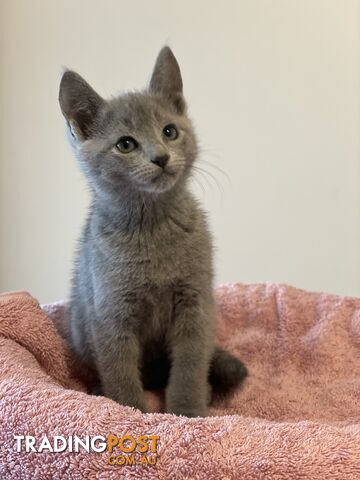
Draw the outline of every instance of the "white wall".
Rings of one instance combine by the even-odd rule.
[[[62,298],[68,294],[72,254],[88,201],[86,188],[66,141],[63,122],[57,102],[57,91],[62,65],[76,69],[104,96],[125,89],[140,88],[147,83],[158,50],[166,42],[172,47],[181,65],[186,93],[203,148],[203,158],[226,172],[228,179],[214,168],[207,167],[221,185],[222,194],[209,177],[210,186],[199,176],[206,193],[194,187],[208,210],[216,239],[218,282],[237,281],[247,282],[270,281],[286,282],[304,288],[360,296],[360,41],[359,2],[354,0],[238,0],[217,2],[184,0],[123,1],[119,0],[1,0],[0,185],[0,290],[27,289],[44,302]]]

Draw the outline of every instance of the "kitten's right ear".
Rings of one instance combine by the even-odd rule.
[[[180,69],[177,61],[173,53],[169,47],[165,46],[161,50],[158,55],[150,82],[150,91],[156,94],[159,94],[173,105],[179,113],[184,113],[186,107],[183,95],[183,84]]]
[[[68,123],[72,133],[75,138],[80,140],[84,140],[90,137],[93,131],[94,124],[101,108],[106,103],[80,75],[73,71],[65,71],[61,79],[59,91],[59,101],[62,112]]]

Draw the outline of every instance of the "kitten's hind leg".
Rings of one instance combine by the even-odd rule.
[[[214,351],[210,366],[209,375],[209,381],[215,394],[225,394],[233,390],[240,385],[240,383],[244,380],[248,373],[248,372],[244,364],[237,358],[225,351],[217,347],[216,347]]]

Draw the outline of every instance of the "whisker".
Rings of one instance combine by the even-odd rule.
[[[211,182],[209,180],[204,174],[204,171],[199,167],[193,167],[196,173],[200,174],[202,179],[203,179],[212,190],[213,186]]]
[[[217,159],[217,160],[221,160],[221,156],[207,149],[200,147],[199,150],[199,155],[198,162],[202,163],[216,170],[220,173],[225,176],[230,185],[231,185],[231,181],[230,177],[227,172],[222,169],[217,165],[214,164],[208,160],[203,159],[203,155],[211,156]]]
[[[210,172],[198,166],[196,166],[192,168],[196,169],[194,170],[202,174],[204,179],[206,180],[208,184],[212,187],[211,182],[207,179],[206,175],[208,175],[213,181],[217,187],[221,196],[222,200],[223,198],[225,193],[221,183],[219,183],[215,176]]]
[[[222,174],[230,184],[231,182],[231,180],[229,175],[223,170],[219,167],[206,160],[205,160],[199,157],[198,162],[203,164],[214,169],[218,172]]]
[[[193,175],[190,177],[191,181],[197,182],[196,183],[201,189],[204,196],[205,194],[205,189],[203,185],[200,181],[199,178],[198,178],[194,175]]]

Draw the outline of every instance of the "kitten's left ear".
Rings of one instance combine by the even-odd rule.
[[[77,139],[82,141],[89,138],[94,132],[94,128],[96,121],[98,115],[105,103],[105,102],[80,75],[73,71],[68,70],[64,72],[61,81],[59,91],[59,101],[62,112],[67,121],[73,136]]]
[[[183,94],[183,86],[180,69],[177,60],[169,47],[165,46],[161,50],[158,55],[152,75],[150,83],[150,91],[156,94],[159,94],[173,105],[179,113],[184,113],[186,106]]]

